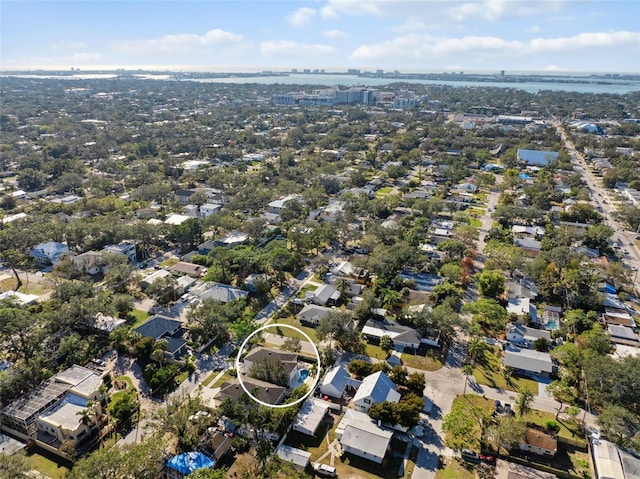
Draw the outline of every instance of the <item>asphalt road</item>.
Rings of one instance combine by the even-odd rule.
[[[612,202],[609,193],[597,177],[593,174],[582,153],[579,152],[558,121],[553,123],[560,135],[564,144],[568,151],[574,165],[575,170],[580,174],[587,185],[590,191],[592,203],[598,208],[605,218],[605,224],[609,225],[614,231],[613,241],[618,242],[621,247],[624,264],[628,265],[632,270],[631,280],[633,281],[636,291],[640,291],[640,275],[636,273],[640,270],[640,250],[637,246],[635,238],[638,234],[638,232],[627,231],[623,225],[615,219],[616,207]],[[625,249],[629,253],[624,253]]]

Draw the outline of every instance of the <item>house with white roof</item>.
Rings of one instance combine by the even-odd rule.
[[[310,436],[314,436],[316,431],[329,410],[329,403],[313,398],[308,398],[303,404],[293,421],[292,429],[294,430]]]
[[[106,253],[115,254],[119,254],[127,256],[128,260],[131,262],[136,262],[136,245],[133,243],[124,241],[117,244],[105,246],[102,251]]]
[[[379,371],[364,378],[353,399],[354,408],[360,411],[367,412],[373,404],[378,404],[387,401],[397,403],[400,399],[400,393],[398,393],[396,386],[383,371]]]
[[[309,296],[306,298],[315,304],[320,306],[324,306],[328,304],[334,304],[341,298],[341,293],[332,286],[327,284],[323,284],[314,291],[308,291],[306,294]]]
[[[342,366],[338,365],[329,370],[325,375],[321,382],[319,389],[322,395],[334,398],[342,398],[343,395],[347,386],[360,387],[361,382],[352,378],[348,371]]]
[[[336,434],[344,452],[364,458],[376,463],[381,464],[389,448],[393,432],[380,427],[364,413],[349,409],[336,429]]]
[[[513,313],[519,318],[524,318],[525,314],[529,314],[533,322],[538,322],[537,315],[537,311],[535,306],[531,303],[529,298],[516,297],[518,298],[510,298],[508,301],[507,307],[506,309],[508,313]]]
[[[33,257],[39,264],[48,265],[57,264],[61,259],[63,255],[69,253],[68,247],[63,243],[52,241],[41,243],[33,247],[33,249],[29,252],[29,256]]]
[[[269,203],[266,210],[270,213],[278,215],[285,209],[287,208],[287,203],[294,200],[299,202],[303,199],[298,195],[288,195],[278,199],[277,199]]]

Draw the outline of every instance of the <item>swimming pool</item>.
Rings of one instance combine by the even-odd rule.
[[[555,330],[559,328],[559,326],[557,322],[555,321],[548,321],[545,326],[546,326],[547,329],[551,330]]]
[[[309,376],[309,370],[307,369],[302,369],[300,372],[300,379],[303,383]]]

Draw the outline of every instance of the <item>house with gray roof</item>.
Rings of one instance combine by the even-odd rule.
[[[550,343],[551,341],[551,336],[550,331],[528,327],[518,323],[509,323],[506,328],[506,340],[517,346],[533,350],[535,341],[538,339],[543,338]]]
[[[320,285],[315,291],[305,293],[309,295],[308,299],[315,304],[320,306],[324,306],[328,304],[334,304],[341,298],[341,293],[332,286],[327,284]]]
[[[517,374],[528,376],[538,376],[549,377],[556,374],[557,370],[557,366],[552,359],[549,353],[520,348],[511,345],[507,345],[504,352],[503,366],[512,368]]]
[[[310,325],[315,327],[325,318],[326,318],[333,309],[322,306],[320,306],[313,304],[306,304],[303,308],[297,315],[301,323]]]
[[[212,282],[205,282],[192,288],[189,293],[191,296],[196,298],[200,301],[211,298],[224,303],[231,301],[240,299],[248,296],[249,292],[225,284]]]
[[[283,399],[287,388],[276,385],[247,376],[243,376],[242,381],[246,388],[253,396],[262,401],[269,404],[280,404]],[[236,402],[246,393],[237,378],[224,382],[219,391],[215,394],[213,399],[218,405],[226,399]]]
[[[368,320],[362,330],[362,334],[368,338],[378,341],[384,336],[389,336],[392,340],[394,349],[401,351],[407,348],[417,349],[421,343],[422,335],[416,330],[410,327],[401,325],[395,322],[386,320],[382,321]]]
[[[145,337],[151,337],[156,341],[160,339],[167,339],[168,346],[165,353],[174,359],[177,359],[186,353],[187,342],[185,338],[188,331],[180,321],[160,315],[156,315],[151,317],[133,331]]]

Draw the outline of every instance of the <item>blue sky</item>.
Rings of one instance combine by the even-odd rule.
[[[338,70],[349,68],[413,71],[517,71],[640,72],[640,1],[632,0],[370,0],[260,1],[226,0],[172,1],[132,0],[127,1],[109,0],[59,1],[1,0],[0,5],[0,69],[109,68],[119,67],[249,71],[266,69],[315,68]]]

